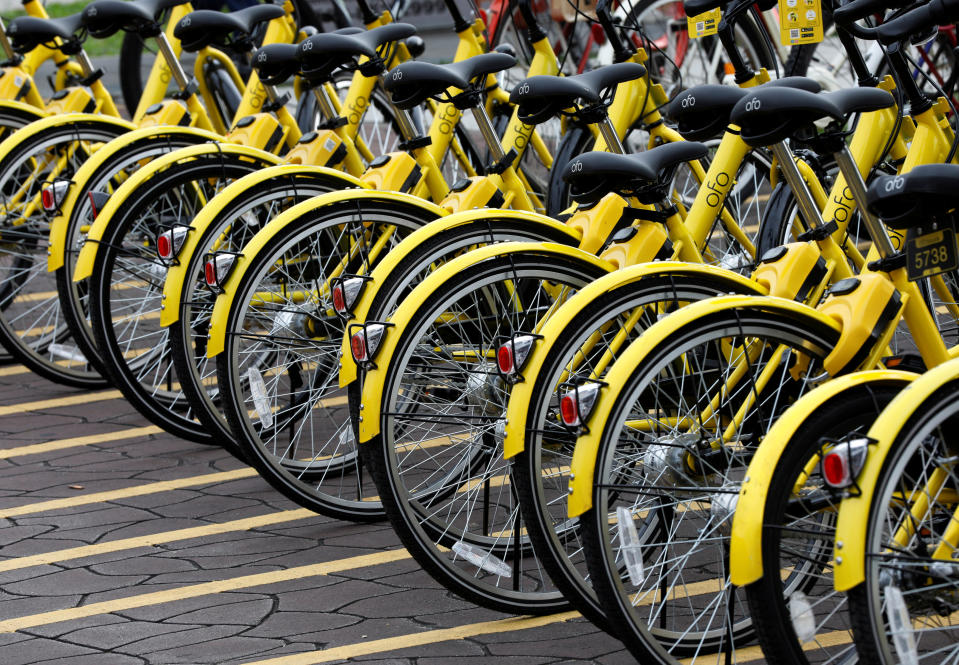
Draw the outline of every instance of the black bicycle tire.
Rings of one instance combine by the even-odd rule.
[[[131,161],[142,151],[153,156],[152,144],[157,141],[165,142],[171,152],[176,149],[205,142],[205,138],[196,135],[186,134],[165,135],[158,132],[137,142],[126,145],[108,161],[84,183],[74,183],[73,187],[85,187],[76,198],[76,203],[69,212],[65,234],[63,265],[55,271],[59,305],[74,341],[81,352],[104,372],[102,360],[83,309],[81,291],[86,288],[86,283],[73,283],[74,256],[79,254],[82,236],[81,227],[90,223],[83,215],[89,209],[88,194],[91,188],[103,182],[104,178],[111,177],[121,165]]]
[[[90,363],[91,371],[74,372],[53,362],[48,362],[22,339],[18,331],[10,327],[6,287],[5,285],[3,298],[6,303],[0,312],[0,343],[12,357],[29,368],[35,373],[54,382],[78,388],[93,388],[107,385],[107,381],[94,361]],[[127,127],[113,123],[86,119],[76,123],[54,125],[44,131],[34,133],[19,142],[14,150],[7,154],[5,170],[35,150],[47,150],[59,143],[71,143],[84,136],[90,141],[105,142],[127,132]],[[33,262],[45,270],[46,254],[37,244]],[[45,247],[47,236],[41,229],[36,240]],[[63,335],[70,329],[65,326]],[[13,280],[3,280],[6,285]],[[45,217],[43,223],[49,226]]]
[[[251,210],[249,200],[256,200],[255,205],[261,205],[275,197],[288,207],[312,197],[342,189],[344,181],[332,178],[323,171],[261,181],[243,191],[240,196],[223,205],[218,218],[227,222],[213,220],[200,238],[197,250],[188,257],[177,257],[185,266],[186,275],[182,286],[187,290],[199,285],[201,273],[212,241],[225,231],[225,227]],[[197,368],[191,356],[202,351],[209,327],[193,321],[192,315],[194,295],[181,294],[179,320],[169,327],[171,353],[181,388],[195,408],[195,416],[205,427],[219,438],[232,439],[233,435],[225,416],[213,403],[207,391],[198,383]]]
[[[907,457],[913,449],[909,441],[915,441],[929,422],[955,421],[959,405],[955,397],[959,382],[953,380],[942,385],[923,401],[922,405],[910,416],[896,434],[875,484],[872,502],[868,509],[866,533],[864,547],[866,572],[864,580],[847,591],[849,609],[857,651],[862,662],[890,665],[901,662],[894,649],[883,649],[875,633],[877,625],[881,626],[888,622],[880,607],[877,607],[880,580],[872,578],[869,568],[874,557],[869,554],[875,551],[877,512],[881,510],[885,484],[895,481],[890,476],[896,472],[896,467],[910,466],[911,460]],[[935,662],[943,662],[941,658],[936,658]]]

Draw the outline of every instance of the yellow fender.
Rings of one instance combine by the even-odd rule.
[[[643,280],[651,276],[664,273],[677,274],[697,274],[726,279],[738,289],[756,295],[765,295],[766,291],[762,286],[744,276],[718,267],[675,261],[636,264],[596,280],[579,291],[551,316],[541,332],[543,339],[532,347],[523,371],[524,380],[512,386],[507,409],[504,457],[508,459],[524,451],[528,411],[536,378],[544,363],[551,355],[559,334],[564,330],[583,308],[605,297],[608,292],[623,285]]]
[[[589,425],[589,431],[577,439],[571,464],[568,507],[570,518],[577,517],[592,508],[592,495],[595,467],[601,439],[609,417],[609,409],[603,407],[613,401],[638,363],[657,346],[665,342],[682,327],[694,324],[703,317],[719,311],[750,308],[760,308],[794,315],[798,318],[814,319],[820,324],[838,331],[840,327],[834,320],[801,303],[770,296],[746,296],[737,295],[718,297],[690,304],[650,327],[641,338],[632,343],[619,357],[609,370],[604,380],[609,385],[601,389]]]
[[[23,142],[41,132],[46,131],[52,127],[74,125],[80,123],[98,123],[102,125],[115,127],[122,130],[131,131],[137,128],[133,123],[120,118],[88,113],[73,113],[44,117],[27,125],[6,138],[0,145],[0,161],[7,159],[9,153]]]
[[[740,493],[732,525],[730,553],[731,560],[730,573],[733,584],[744,586],[759,580],[763,576],[762,547],[764,512],[768,490],[777,464],[787,448],[793,435],[809,418],[814,418],[822,405],[841,396],[846,390],[867,384],[883,384],[900,383],[904,387],[918,376],[914,373],[895,370],[869,370],[835,378],[805,395],[778,418],[761,443],[747,471]]]
[[[862,493],[856,496],[846,496],[840,505],[836,528],[834,582],[836,591],[846,592],[865,581],[865,543],[869,511],[882,468],[890,451],[898,444],[898,434],[915,413],[931,395],[948,383],[959,380],[959,362],[954,359],[924,373],[890,402],[868,432],[868,436],[878,441],[875,446],[870,446],[864,466],[856,481]]]
[[[28,124],[47,117],[48,113],[43,109],[28,103],[5,99],[0,100],[0,110],[9,112],[15,114],[19,114],[31,119]]]
[[[54,271],[64,266],[65,256],[66,236],[68,229],[68,222],[81,191],[85,190],[86,185],[103,163],[132,144],[144,138],[156,135],[164,136],[179,135],[195,137],[197,143],[220,140],[223,138],[210,131],[188,127],[163,126],[138,129],[122,135],[108,143],[86,160],[73,177],[73,182],[68,191],[67,196],[60,208],[60,212],[52,220],[49,236],[48,272]]]
[[[530,212],[507,210],[492,210],[484,208],[454,213],[418,229],[390,251],[374,268],[370,275],[370,279],[353,309],[353,316],[348,325],[366,320],[370,305],[384,279],[401,263],[409,248],[414,248],[435,235],[477,220],[481,220],[494,216],[499,219],[507,218],[518,226],[523,225],[541,228],[552,236],[563,234],[568,236],[572,246],[579,242],[579,234],[566,225],[546,216]],[[340,387],[344,388],[357,379],[357,367],[352,357],[348,335],[344,334],[341,351],[341,363],[339,377]]]
[[[192,221],[190,225],[193,231],[188,233],[179,254],[179,261],[168,269],[163,291],[163,306],[161,314],[161,325],[165,327],[171,325],[179,320],[180,307],[185,290],[184,286],[187,270],[187,266],[195,252],[200,250],[200,239],[214,221],[221,210],[236,197],[262,182],[280,178],[294,178],[299,175],[318,174],[336,181],[344,189],[364,187],[359,179],[343,172],[324,167],[284,164],[267,168],[247,175],[231,183],[208,203]]]
[[[234,268],[222,288],[222,292],[216,299],[211,319],[207,347],[207,357],[213,358],[224,350],[226,329],[233,296],[240,281],[249,268],[252,259],[276,234],[308,212],[345,201],[357,201],[377,199],[395,202],[401,205],[417,207],[429,214],[433,214],[439,217],[448,214],[444,209],[419,197],[396,192],[383,192],[372,190],[349,190],[322,195],[300,203],[279,215],[258,231],[244,248],[242,255],[236,259]]]
[[[380,343],[375,367],[366,374],[362,389],[362,403],[363,415],[359,424],[359,443],[365,443],[380,434],[380,417],[385,377],[399,339],[422,303],[426,301],[431,293],[453,276],[470,266],[495,257],[500,257],[515,253],[534,251],[562,256],[571,256],[593,264],[609,272],[615,270],[613,265],[591,254],[574,247],[553,243],[531,242],[510,242],[491,245],[471,251],[443,265],[420,283],[413,290],[402,302],[389,321],[394,325],[386,330]]]
[[[87,240],[80,251],[72,281],[79,282],[91,276],[99,245],[99,241],[116,213],[135,189],[171,165],[209,154],[219,154],[244,157],[276,165],[281,162],[280,158],[270,153],[258,149],[232,144],[207,143],[180,149],[153,161],[148,165],[135,173],[115,192],[111,195],[103,209],[98,215],[87,236]]]

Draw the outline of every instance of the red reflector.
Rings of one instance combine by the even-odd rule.
[[[840,487],[848,484],[848,471],[845,460],[841,454],[834,452],[828,454],[824,459],[822,465],[823,472],[826,482],[833,486]]]
[[[96,201],[92,191],[87,192],[88,198],[91,207],[93,219],[97,218],[99,211],[97,207]]]
[[[570,393],[561,398],[560,406],[561,416],[564,423],[568,426],[572,427],[580,424],[578,409],[575,399]]]
[[[55,205],[53,189],[52,187],[44,187],[41,191],[41,202],[44,209],[48,211],[51,211],[55,209]]]
[[[337,284],[333,289],[332,297],[334,310],[338,313],[342,314],[345,313],[346,309],[345,297],[343,292],[343,288],[341,284]]]
[[[157,243],[157,247],[158,253],[161,258],[168,259],[172,258],[173,254],[172,242],[167,231],[158,236]]]
[[[362,361],[366,360],[366,342],[364,333],[360,331],[351,336],[351,351],[353,356],[356,361]]]
[[[217,286],[216,277],[216,269],[214,264],[214,260],[206,261],[205,268],[205,278],[206,282],[209,286],[213,287]]]
[[[497,361],[500,372],[507,375],[513,373],[515,368],[514,363],[512,350],[509,343],[500,346],[497,353]]]

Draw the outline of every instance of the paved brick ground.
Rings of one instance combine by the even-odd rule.
[[[474,624],[510,618],[480,609],[444,591],[400,551],[398,560],[366,565],[363,560],[330,574],[315,574],[316,564],[399,550],[399,544],[387,525],[358,525],[290,511],[298,509],[225,452],[160,434],[93,443],[0,460],[0,662],[4,665],[60,664],[79,665],[120,665],[148,663],[226,664],[249,663],[284,655],[329,650],[330,660],[318,654],[314,662],[351,662],[430,665],[449,662],[531,664],[632,662],[619,643],[580,618],[527,628],[463,637]],[[24,412],[11,406],[81,394],[13,369],[0,367],[0,451],[67,438],[133,430],[147,425],[124,401],[112,399]],[[239,530],[79,557],[67,549],[263,516],[281,521],[250,530]],[[290,571],[291,579],[197,595],[196,584]],[[141,494],[51,510],[38,503],[127,488],[139,488]],[[154,492],[152,483],[238,470],[242,478]],[[464,628],[460,633],[432,636],[430,643],[396,650],[394,640],[439,629]],[[146,605],[115,610],[97,603],[170,591]],[[80,607],[89,615],[45,614]],[[41,554],[63,559],[48,563],[26,558]]]

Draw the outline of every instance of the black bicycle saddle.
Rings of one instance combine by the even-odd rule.
[[[70,46],[79,47],[79,39],[77,34],[83,26],[82,12],[70,16],[53,19],[46,19],[28,16],[17,17],[8,24],[6,32],[12,47],[17,53],[25,54],[42,44],[49,44],[57,38],[61,39],[67,48],[66,53],[71,54]]]
[[[280,5],[265,4],[251,7],[230,13],[208,10],[193,11],[178,22],[174,29],[174,36],[179,39],[183,50],[189,52],[195,52],[214,44],[223,46],[236,42],[248,40],[256,26],[266,21],[281,17],[286,13]]]
[[[392,94],[393,104],[402,109],[410,109],[430,98],[440,95],[448,88],[463,90],[467,89],[473,79],[508,69],[516,64],[516,60],[512,55],[494,52],[475,56],[459,62],[443,65],[421,62],[405,62],[389,72],[385,80],[385,89]]]
[[[697,141],[706,140],[722,134],[728,126],[732,109],[751,90],[729,86],[714,84],[704,84],[689,89],[675,96],[664,110],[664,115],[678,124],[677,130],[686,140]],[[766,82],[763,86],[795,88],[815,93],[821,90],[821,86],[810,78],[795,76]]]
[[[252,59],[252,66],[257,72],[261,81],[267,85],[279,85],[295,75],[299,69],[299,62],[297,58],[297,44],[269,44],[257,50]]]
[[[519,106],[518,118],[526,124],[538,124],[552,117],[562,110],[574,106],[579,99],[589,103],[595,103],[601,101],[608,90],[619,83],[635,80],[645,75],[646,71],[645,67],[636,63],[618,63],[599,68],[587,73],[565,77],[546,75],[531,76],[515,87],[510,95],[510,102]]]
[[[739,101],[730,113],[730,122],[740,126],[742,139],[752,147],[768,146],[788,138],[817,120],[828,118],[840,122],[850,113],[872,111],[891,106],[895,101],[888,92],[877,88],[852,88],[824,94],[815,94],[794,88],[768,87],[761,86]]]
[[[611,191],[635,196],[643,203],[658,203],[665,197],[664,185],[667,190],[675,170],[680,164],[705,157],[708,151],[704,144],[690,141],[680,141],[662,145],[645,152],[624,155],[602,152],[588,152],[573,159],[565,167],[562,176],[563,180],[570,184],[570,193],[573,199],[582,204],[593,204]]]
[[[900,230],[927,224],[934,219],[942,219],[951,211],[959,207],[959,164],[930,164],[916,167],[906,174],[893,176],[879,176],[869,186],[867,192],[867,207],[891,228]]]
[[[373,59],[377,59],[377,49],[389,43],[410,37],[416,34],[416,27],[405,23],[392,23],[369,30],[355,32],[339,31],[314,35],[300,43],[297,53],[303,75],[314,85],[329,80],[334,70],[354,63],[354,59],[364,56]]]
[[[84,24],[91,36],[98,38],[108,37],[120,30],[136,33],[143,37],[153,37],[159,34],[163,28],[158,22],[162,12],[175,6],[184,4],[189,0],[95,0],[86,7],[82,13]]]

